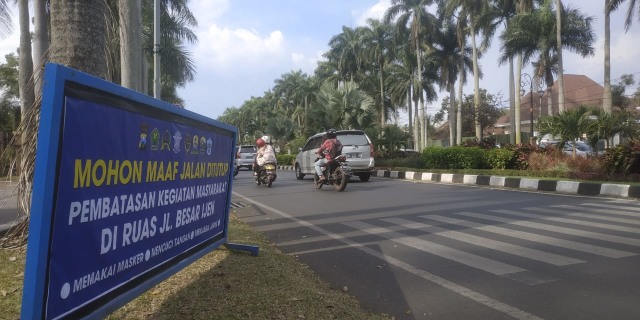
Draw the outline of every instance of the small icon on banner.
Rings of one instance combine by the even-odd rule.
[[[160,147],[160,134],[157,128],[154,128],[151,133],[151,144],[150,149],[153,150],[158,150]]]
[[[179,153],[181,149],[180,146],[182,138],[182,136],[180,132],[178,131],[176,131],[173,136],[174,141],[173,148],[174,153]]]
[[[140,139],[138,145],[139,149],[144,150],[145,150],[147,146],[148,126],[146,123],[143,123],[139,125],[141,130],[140,135]]]

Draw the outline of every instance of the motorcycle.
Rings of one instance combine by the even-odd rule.
[[[314,175],[314,179],[315,187],[318,189],[322,188],[323,185],[333,185],[337,191],[343,191],[346,187],[349,179],[352,175],[347,163],[347,159],[345,155],[340,155],[325,165],[321,167],[323,174],[325,178],[324,181],[320,181],[319,177],[316,172]]]
[[[272,185],[273,181],[275,181],[277,177],[276,170],[276,163],[267,163],[260,167],[258,172],[255,178],[257,185],[262,185],[260,184],[266,185],[269,189]]]

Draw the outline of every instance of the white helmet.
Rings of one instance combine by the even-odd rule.
[[[260,138],[264,140],[266,144],[270,144],[271,142],[270,137],[266,135]]]

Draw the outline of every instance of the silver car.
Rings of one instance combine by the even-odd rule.
[[[347,162],[353,174],[359,177],[361,181],[365,182],[369,180],[375,165],[373,151],[374,151],[372,142],[365,132],[360,130],[339,130],[337,133],[337,139],[343,144],[342,154],[347,155]],[[325,134],[324,132],[315,135],[309,138],[304,146],[300,148],[299,153],[296,157],[295,164],[296,178],[299,180],[303,179],[306,174],[315,174],[314,163],[318,156],[317,151],[324,140]]]
[[[592,156],[596,154],[592,147],[588,144],[582,141],[567,141],[564,145],[563,149],[563,153],[567,155],[573,155],[573,150],[574,144],[576,147],[576,156]],[[544,141],[539,143],[539,147],[543,148],[550,147],[554,147],[560,144],[560,141]]]
[[[254,162],[255,156],[257,151],[257,147],[253,145],[241,145],[237,147],[236,160],[236,166],[239,168],[245,167],[246,168],[251,169]]]

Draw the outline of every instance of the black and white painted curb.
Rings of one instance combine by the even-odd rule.
[[[528,178],[522,178],[480,175],[438,173],[412,172],[378,170],[372,172],[372,176],[399,179],[425,181],[445,183],[457,183],[469,185],[487,186],[494,187],[519,189],[535,191],[554,192],[569,194],[575,194],[587,196],[605,196],[627,198],[640,199],[640,186],[621,184],[549,180]]]

